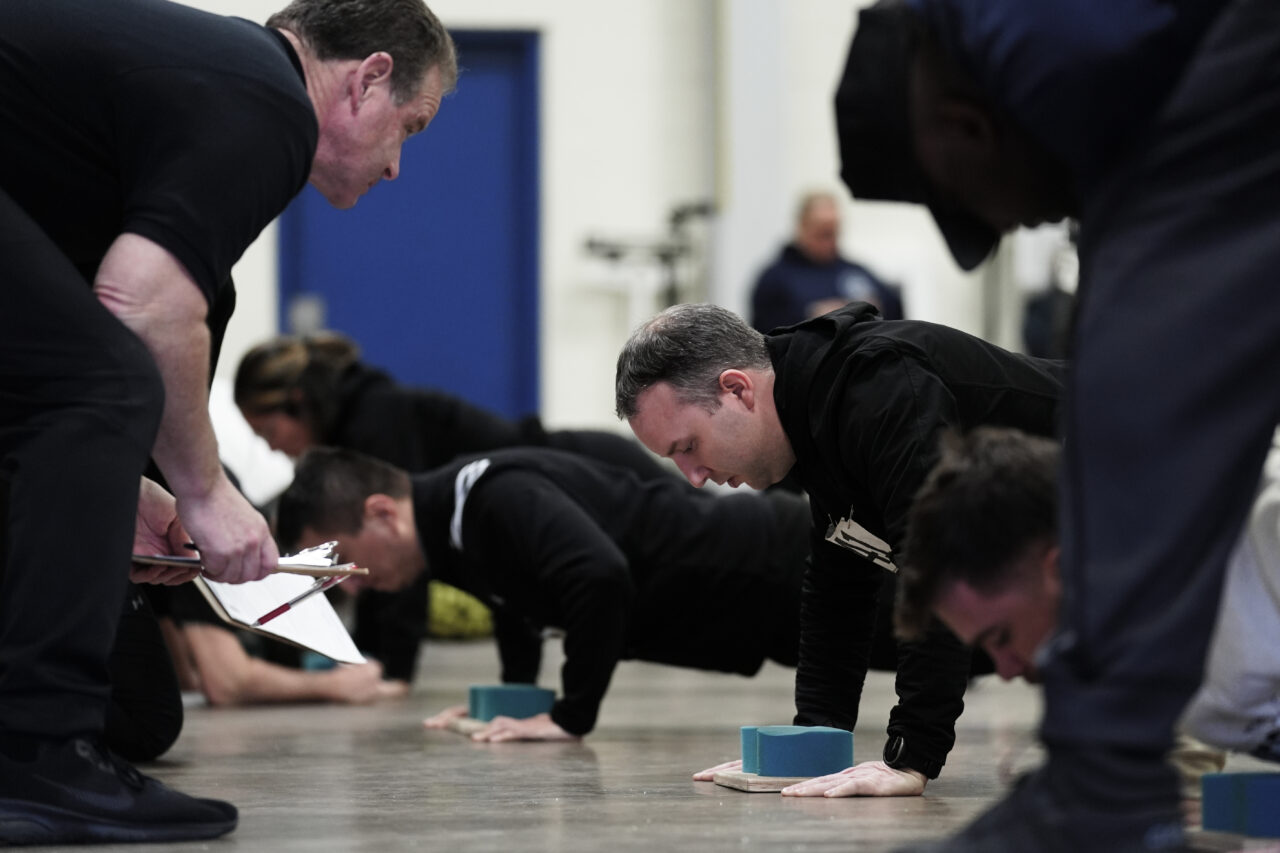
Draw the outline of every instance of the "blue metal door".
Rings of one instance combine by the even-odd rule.
[[[405,384],[441,388],[511,417],[538,411],[538,102],[536,33],[454,32],[462,71],[456,93],[446,98],[430,128],[404,145],[399,179],[379,184],[351,210],[335,211],[309,186],[282,216],[280,256],[281,318],[289,317],[289,306],[301,297],[323,305],[325,327],[349,334],[361,345],[366,362],[386,368]]]

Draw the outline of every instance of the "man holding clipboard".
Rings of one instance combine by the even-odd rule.
[[[350,207],[379,180],[396,178],[404,138],[427,127],[457,77],[451,38],[424,4],[375,0],[298,0],[263,26],[160,0],[11,0],[0,5],[0,250],[0,277],[7,305],[0,313],[0,573],[0,843],[155,842],[214,837],[235,829],[239,814],[231,804],[186,796],[140,773],[101,744],[109,685],[106,664],[128,578],[129,552],[174,553],[189,536],[199,543],[209,576],[233,583],[262,578],[279,557],[265,522],[224,476],[207,410],[206,381],[235,298],[229,271],[245,249],[309,181],[336,207]],[[152,456],[173,489],[173,498],[141,477]],[[152,567],[138,579],[179,581],[189,569]],[[86,553],[62,553],[69,534]]]

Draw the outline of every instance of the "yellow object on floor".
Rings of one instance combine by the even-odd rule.
[[[493,628],[491,612],[481,601],[468,593],[455,587],[434,580],[429,582],[428,636],[439,639],[472,639],[492,636]]]

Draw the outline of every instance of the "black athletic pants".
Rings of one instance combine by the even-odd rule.
[[[1062,512],[1066,598],[1061,625],[1045,669],[1047,699],[1043,733],[1054,763],[1091,748],[1144,756],[1144,762],[1159,762],[1170,742],[1174,724],[1199,682],[1227,559],[1249,507],[1274,427],[1280,419],[1280,7],[1271,0],[1238,0],[1220,15],[1162,112],[1155,128],[1101,194],[1088,198],[1082,222],[1082,288],[1066,426],[1066,464]]]
[[[107,659],[115,638],[127,584],[140,478],[157,433],[163,405],[163,385],[157,369],[144,344],[100,304],[83,276],[9,196],[0,190],[0,509],[3,513],[0,596],[0,738],[64,738],[102,733],[109,686]]]

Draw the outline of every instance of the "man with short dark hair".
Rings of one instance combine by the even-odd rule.
[[[1176,781],[1164,764],[1175,722],[1198,684],[1228,555],[1235,544],[1280,406],[1280,314],[1273,310],[1275,270],[1280,266],[1280,122],[1280,7],[1269,0],[1205,0],[1181,3],[1099,0],[888,0],[862,12],[835,104],[844,179],[855,197],[928,204],[959,265],[971,269],[990,253],[1004,231],[1070,215],[1080,224],[1080,305],[1075,325],[1071,390],[1066,408],[1063,518],[1064,616],[1046,657],[1045,765],[947,850],[1180,848],[1184,843],[1178,820]]]
[[[1046,436],[1055,431],[1063,365],[1009,352],[958,330],[919,321],[883,321],[870,305],[855,303],[816,319],[763,336],[730,311],[711,305],[679,305],[662,312],[635,331],[617,359],[616,409],[647,448],[672,460],[696,487],[708,482],[764,489],[792,473],[811,503],[810,562],[802,595],[800,661],[796,681],[796,723],[854,729],[884,570],[894,571],[911,501],[936,457],[936,436],[945,428],[966,429],[984,423],[1011,425]],[[900,704],[891,711],[883,762],[870,762],[784,790],[791,795],[918,795],[940,772],[953,744],[969,670],[968,652],[939,624],[922,642],[900,646],[897,682]]]
[[[895,618],[897,633],[905,639],[920,635],[936,615],[965,643],[986,649],[1002,678],[1037,682],[1044,645],[1054,631],[1064,591],[1060,574],[1057,497],[1061,450],[1057,443],[1005,429],[980,428],[967,434],[945,436],[941,457],[918,493],[910,515]],[[1182,728],[1207,744],[1280,762],[1280,652],[1272,641],[1280,626],[1280,442],[1273,446],[1246,530],[1233,553],[1203,684],[1183,716]],[[1170,758],[1197,787],[1185,793],[1198,799],[1198,778],[1178,762],[1185,745],[1180,741]]]
[[[985,648],[1002,678],[1026,677],[1035,682],[1035,656],[1053,628],[1061,596],[1056,497],[1060,452],[1057,442],[1011,430],[983,427],[962,435],[943,435],[940,458],[918,492],[909,515],[895,616],[896,633],[906,639],[922,635],[936,614],[965,643]]]
[[[208,414],[207,381],[234,298],[229,271],[242,252],[309,180],[335,206],[348,207],[378,180],[397,177],[401,143],[430,122],[457,75],[451,38],[420,0],[296,0],[270,28],[160,0],[11,0],[0,5],[0,269],[6,303],[0,314],[0,650],[0,844],[165,841],[218,836],[235,828],[238,813],[230,804],[187,797],[141,774],[100,744],[108,691],[107,660],[128,582],[130,550],[172,554],[194,539],[209,577],[232,583],[262,578],[279,559],[266,522],[224,475]],[[171,582],[186,579],[182,571],[136,569],[136,580]],[[153,457],[173,495],[141,476]],[[62,552],[69,530],[82,547],[73,557]]]
[[[369,576],[345,582],[386,591],[406,589],[423,574],[474,594],[492,608],[504,682],[537,682],[544,628],[564,631],[563,689],[550,712],[524,719],[498,718],[474,737],[478,740],[565,740],[591,732],[617,662],[627,658],[752,676],[767,658],[791,667],[797,661],[799,588],[806,550],[807,509],[803,500],[789,494],[716,496],[696,491],[674,476],[643,480],[633,471],[576,454],[544,448],[510,448],[462,459],[414,476],[356,451],[315,448],[301,459],[294,481],[279,500],[277,528],[282,546],[294,548],[336,539],[341,557],[369,567]],[[460,712],[452,708],[427,722],[434,728]]]

